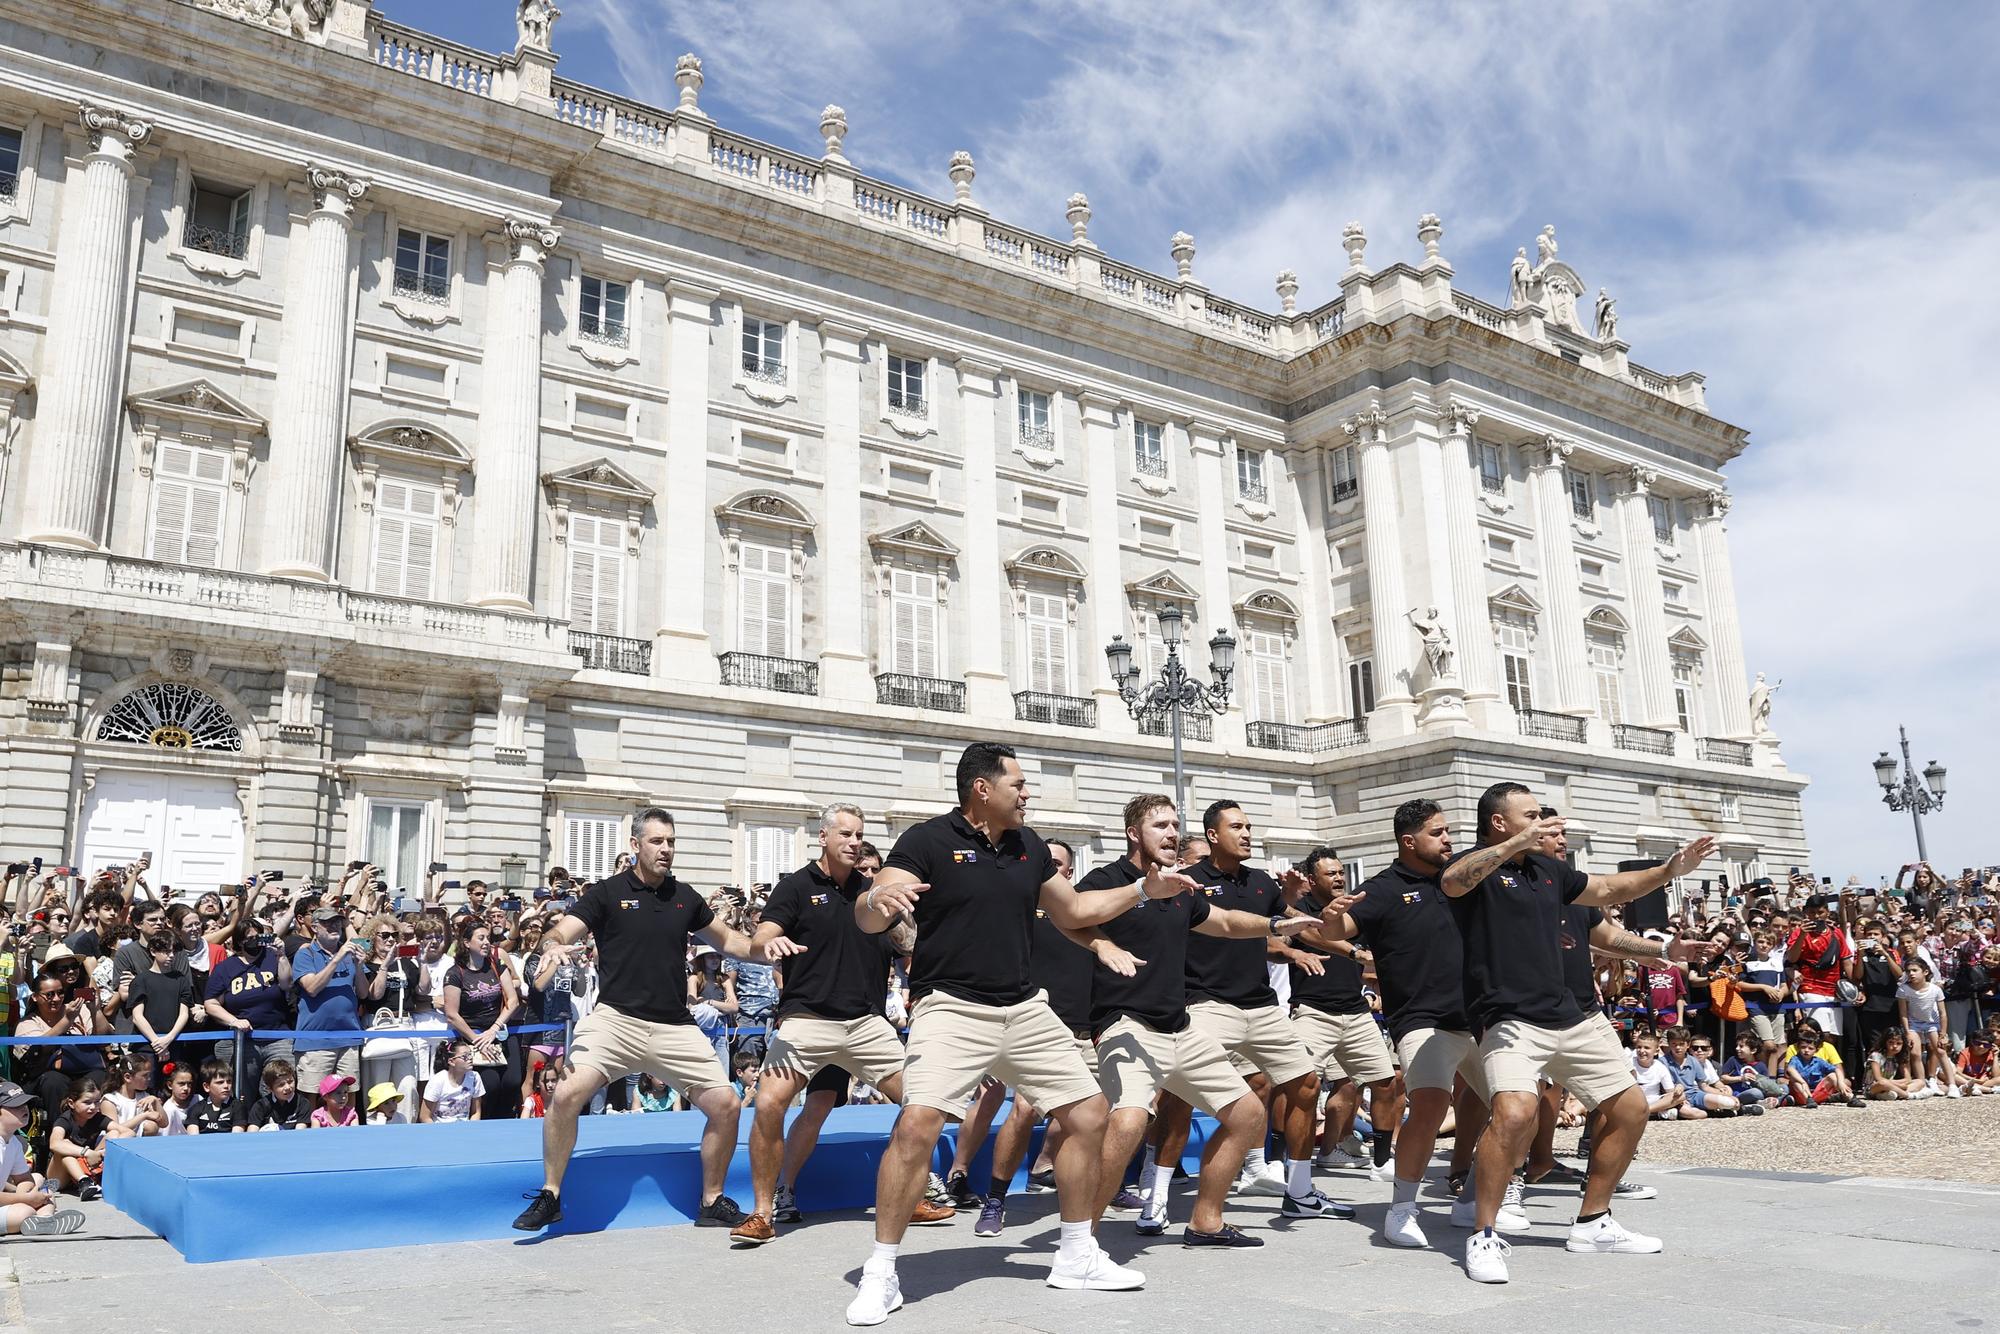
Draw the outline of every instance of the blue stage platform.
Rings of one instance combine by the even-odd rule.
[[[105,1199],[171,1243],[191,1263],[447,1242],[521,1238],[510,1222],[542,1179],[540,1121],[511,1121],[111,1140],[104,1179]],[[563,1193],[565,1217],[556,1234],[690,1223],[700,1203],[699,1139],[705,1120],[695,1112],[584,1117]],[[880,1153],[898,1109],[892,1105],[836,1109],[798,1183],[798,1204],[808,1212],[870,1208]],[[746,1111],[724,1190],[748,1210],[752,1203],[746,1141],[750,1114]],[[1197,1116],[1185,1160],[1192,1171],[1210,1124]],[[936,1157],[938,1171],[948,1166],[955,1148],[955,1127],[948,1127]],[[990,1141],[974,1165],[973,1180],[983,1186],[990,1169]]]

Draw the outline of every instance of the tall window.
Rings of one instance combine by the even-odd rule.
[[[1332,484],[1332,498],[1335,503],[1354,497],[1358,491],[1358,479],[1355,448],[1351,445],[1342,445],[1331,450],[1330,461]]]
[[[891,571],[891,672],[929,678],[939,677],[937,574],[896,569]]]
[[[383,477],[378,483],[375,504],[376,519],[372,568],[372,589],[379,594],[428,600],[432,598],[441,512],[439,492],[434,488]]]
[[[1601,632],[1591,632],[1588,653],[1596,688],[1598,715],[1608,723],[1617,724],[1623,721],[1623,703],[1620,661],[1622,654],[1619,637]]]
[[[745,542],[741,544],[739,583],[739,647],[742,652],[781,658],[792,658],[791,623],[791,554],[787,548]]]
[[[1029,591],[1025,597],[1026,609],[1028,689],[1035,692],[1067,696],[1070,690],[1069,647],[1069,631],[1066,601],[1062,594]]]
[[[1491,493],[1500,493],[1505,491],[1505,476],[1502,452],[1499,444],[1482,441],[1478,443],[1478,456],[1482,489]]]
[[[1566,473],[1573,514],[1576,518],[1587,521],[1593,518],[1594,508],[1592,487],[1590,475],[1570,468]]]
[[[398,229],[394,281],[395,292],[403,296],[436,303],[445,303],[450,296],[451,239],[407,228]]]
[[[797,868],[792,862],[795,854],[793,829],[780,826],[752,825],[744,829],[746,879],[749,885],[772,885]]]
[[[212,567],[220,565],[223,520],[228,492],[229,458],[222,451],[169,443],[158,450],[147,550],[148,559],[177,564]]]
[[[251,191],[230,186],[217,185],[197,180],[192,185],[182,242],[189,249],[240,259],[247,253],[250,228]]]
[[[1261,503],[1266,501],[1268,497],[1265,479],[1264,465],[1265,457],[1263,451],[1238,447],[1236,454],[1236,469],[1239,494],[1241,498]]]
[[[1695,660],[1691,656],[1676,653],[1672,665],[1677,725],[1682,732],[1691,735],[1698,735],[1700,721],[1698,713],[1697,669]]]
[[[1140,473],[1156,477],[1166,477],[1167,467],[1161,425],[1133,419],[1133,440],[1136,470]]]
[[[624,545],[622,524],[609,518],[572,513],[569,524],[570,574],[569,615],[573,630],[609,636],[622,635]]]
[[[1253,718],[1258,721],[1282,724],[1290,721],[1291,692],[1283,636],[1276,633],[1252,631],[1246,633],[1246,647],[1251,657]]]
[[[1672,502],[1664,497],[1648,496],[1647,501],[1655,537],[1659,543],[1670,545],[1675,541],[1674,511]]]
[[[628,319],[629,288],[626,283],[613,281],[587,274],[581,277],[579,295],[579,332],[582,338],[623,347],[629,340]]]
[[[743,319],[741,363],[744,372],[754,378],[781,383],[786,377],[785,352],[785,325],[746,314]]]
[[[1350,662],[1348,669],[1350,692],[1351,717],[1358,719],[1363,718],[1374,711],[1376,699],[1372,659],[1362,658]]]
[[[1017,441],[1021,446],[1049,450],[1054,448],[1054,438],[1051,420],[1051,398],[1048,393],[1021,388],[1017,393]]]
[[[617,818],[565,816],[563,820],[563,866],[574,876],[587,880],[601,879],[611,874],[616,856],[623,848],[623,821]]]
[[[887,371],[888,383],[888,405],[891,410],[909,415],[920,416],[928,414],[925,387],[926,361],[892,354],[888,359]]]
[[[1500,654],[1508,702],[1515,711],[1519,712],[1533,709],[1531,648],[1528,627],[1520,620],[1511,616],[1495,622],[1496,643]]]
[[[22,146],[22,137],[19,130],[8,128],[0,128],[0,198],[13,199],[18,191]]]
[[[366,859],[381,870],[383,877],[392,888],[407,888],[421,884],[427,861],[423,854],[423,805],[416,803],[375,802],[368,802]]]

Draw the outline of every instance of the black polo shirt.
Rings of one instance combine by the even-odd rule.
[[[889,965],[895,952],[888,932],[868,934],[856,922],[853,903],[871,885],[868,876],[853,872],[841,886],[815,860],[781,879],[772,889],[763,908],[763,921],[778,924],[789,938],[806,947],[804,953],[783,960],[784,983],[775,1012],[776,1019],[802,1012],[829,1019],[848,1020],[885,1013]]]
[[[1097,929],[1145,963],[1132,978],[1123,977],[1099,965],[1094,972],[1090,1028],[1099,1034],[1119,1017],[1129,1016],[1160,1032],[1177,1033],[1187,1026],[1188,975],[1187,960],[1194,940],[1192,930],[1211,914],[1210,900],[1203,895],[1185,892],[1168,899],[1146,899]],[[1078,885],[1079,890],[1123,889],[1143,878],[1129,857],[1092,870]]]
[[[1564,862],[1532,851],[1523,860],[1502,865],[1466,894],[1448,900],[1463,942],[1464,993],[1469,1017],[1482,1031],[1508,1018],[1559,1030],[1581,1022],[1583,1015],[1566,982],[1559,936],[1564,922],[1563,909],[1587,888],[1588,877]]]
[[[1216,1000],[1247,1009],[1276,1005],[1277,997],[1271,986],[1267,966],[1267,941],[1261,938],[1233,939],[1202,936],[1187,941],[1186,981],[1188,1001]],[[1211,909],[1247,911],[1268,919],[1284,913],[1282,892],[1272,876],[1245,863],[1233,873],[1222,872],[1208,857],[1183,870],[1202,887],[1199,892]]]
[[[1588,1013],[1598,1007],[1593,965],[1589,942],[1591,931],[1604,920],[1604,914],[1597,907],[1585,907],[1571,903],[1565,905],[1559,943],[1562,955],[1564,982],[1582,1010]]]
[[[1397,1041],[1410,1032],[1428,1027],[1463,1032],[1471,1030],[1464,1001],[1462,952],[1459,932],[1437,877],[1411,869],[1397,860],[1361,885],[1361,898],[1349,911],[1364,946],[1373,954],[1390,1036]]]
[[[972,1003],[997,1006],[1020,1004],[1035,993],[1030,976],[1034,914],[1043,885],[1058,874],[1045,842],[1028,827],[1006,831],[996,846],[954,811],[914,826],[898,839],[884,865],[907,872],[931,887],[917,898],[915,917],[917,935],[909,975],[912,1004],[934,989]]]
[[[649,887],[629,868],[590,887],[568,911],[591,931],[599,955],[600,987],[598,1001],[628,1015],[651,1022],[684,1024],[692,1022],[687,1003],[687,947],[689,934],[711,924],[715,916],[695,889],[670,875],[659,887]]]
[[[1096,963],[1095,955],[1067,937],[1043,909],[1037,907],[1035,913],[1030,962],[1030,981],[1032,986],[1046,992],[1050,1006],[1066,1027],[1077,1033],[1089,1031],[1090,1025],[1093,979]]]
[[[1314,976],[1293,963],[1288,965],[1292,1004],[1334,1015],[1368,1014],[1371,1008],[1362,993],[1363,973],[1361,966],[1352,956],[1319,949],[1301,940],[1295,939],[1291,943],[1295,950],[1318,957],[1324,969],[1323,975]],[[1301,904],[1301,911],[1314,911],[1318,905],[1310,899]]]

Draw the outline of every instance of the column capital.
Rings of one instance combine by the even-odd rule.
[[[1385,443],[1389,418],[1378,401],[1371,401],[1367,409],[1345,420],[1342,424],[1343,431],[1363,445]]]
[[[1616,469],[1610,474],[1620,494],[1643,498],[1654,488],[1658,480],[1658,473],[1654,470],[1636,465],[1628,465]]]
[[[92,151],[111,156],[129,165],[136,149],[150,137],[153,128],[150,122],[122,109],[84,103],[79,106],[79,123],[92,140]]]
[[[1711,489],[1703,492],[1696,498],[1696,511],[1693,517],[1696,522],[1719,522],[1727,516],[1732,504],[1732,495],[1723,489]]]
[[[1439,419],[1447,435],[1463,437],[1469,435],[1482,418],[1482,414],[1477,408],[1453,398],[1448,398],[1438,407]]]
[[[1529,456],[1532,466],[1538,470],[1565,467],[1578,449],[1578,442],[1553,434],[1547,434],[1522,446]]]
[[[371,188],[372,181],[343,169],[308,163],[305,169],[305,179],[314,199],[314,211],[333,214],[345,221],[352,218],[355,206]]]
[[[539,269],[560,239],[561,233],[553,224],[545,221],[509,216],[504,221],[502,234],[511,252],[509,262],[528,264]]]

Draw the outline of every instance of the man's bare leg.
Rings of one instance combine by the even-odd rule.
[[[1491,1228],[1503,1203],[1508,1185],[1535,1129],[1538,1099],[1534,1092],[1495,1092],[1485,1132],[1479,1142],[1476,1163],[1476,1226],[1483,1231]]]
[[[775,1209],[775,1192],[786,1145],[784,1118],[790,1103],[807,1081],[791,1070],[765,1069],[759,1077],[754,1116],[749,1136],[749,1152],[755,1201],[751,1212],[770,1218]]]
[[[733,1088],[727,1084],[708,1087],[692,1099],[694,1106],[705,1114],[707,1119],[700,1146],[703,1180],[702,1205],[709,1205],[721,1194],[729,1164],[737,1142],[742,1101]]]
[[[564,1077],[545,1111],[543,1137],[545,1176],[544,1188],[559,1197],[563,1180],[576,1143],[578,1118],[594,1097],[609,1082],[603,1073],[588,1067],[577,1067]]]
[[[930,1159],[945,1122],[945,1113],[929,1106],[905,1106],[898,1116],[878,1167],[875,1228],[877,1245],[900,1245],[918,1201],[922,1198],[928,1181]]]

